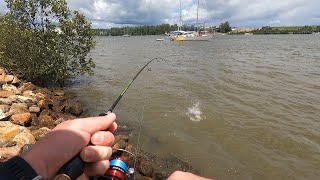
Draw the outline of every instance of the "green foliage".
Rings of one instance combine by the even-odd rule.
[[[168,33],[171,31],[174,31],[178,29],[178,26],[176,25],[163,24],[159,25],[153,26],[148,25],[132,27],[115,28],[107,29],[96,29],[95,31],[95,35],[102,36],[109,36],[107,35],[116,36],[121,36],[125,34],[128,34],[136,36],[139,35],[159,35],[163,34]],[[183,30],[194,30],[194,27],[192,26],[185,26],[184,25]]]
[[[228,21],[225,22],[220,24],[219,27],[220,32],[225,33],[227,33],[231,31],[232,29]]]
[[[320,32],[320,27],[318,26],[289,26],[279,27],[275,27],[265,26],[267,27],[263,27],[259,30],[254,31],[254,34],[310,34],[314,32]]]
[[[121,36],[125,34],[134,35],[132,36],[151,35],[162,35],[171,31],[175,31],[179,29],[177,24],[173,25],[167,24],[161,24],[159,25],[155,25],[151,26],[149,25],[130,27],[115,28],[107,29],[95,29],[95,35],[98,36]],[[182,28],[182,30],[187,31],[193,31],[197,28],[193,25],[189,26],[185,25]],[[215,30],[215,27],[213,27],[208,30],[212,33],[214,28]],[[204,27],[199,27],[199,30],[202,31]]]
[[[8,13],[0,19],[0,65],[15,72],[27,80],[37,83],[41,83],[49,81],[59,82],[61,85],[69,78],[75,75],[84,74],[93,74],[92,70],[95,66],[91,58],[86,57],[95,44],[93,37],[93,32],[91,28],[91,24],[87,21],[83,15],[76,11],[72,12],[68,9],[67,4],[65,0],[5,0],[9,9]]]

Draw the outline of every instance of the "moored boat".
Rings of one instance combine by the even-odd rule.
[[[213,35],[206,32],[187,31],[175,31],[173,35],[170,36],[172,41],[206,41],[210,40],[213,36]]]
[[[199,11],[199,0],[198,0],[197,7],[197,19],[196,26],[197,30],[195,31],[182,31],[182,23],[181,4],[181,0],[179,0],[180,8],[180,23],[177,31],[172,32],[170,35],[170,37],[172,41],[209,41],[213,36],[213,34],[207,32],[205,27],[203,27],[203,31],[200,30],[202,29],[198,27]]]

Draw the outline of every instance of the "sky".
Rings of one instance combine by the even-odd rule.
[[[232,27],[245,27],[249,28],[267,26],[293,26],[316,25],[320,25],[320,0],[200,0],[199,11],[199,22],[213,26],[217,26],[222,22],[229,21]],[[91,21],[94,28],[105,28],[144,25],[156,25],[164,23],[175,24],[179,24],[179,0],[67,0],[70,9],[79,11],[85,14],[88,20]],[[181,0],[183,24],[190,25],[195,24],[197,11],[197,0]],[[7,11],[5,2],[2,0],[0,2],[0,13],[3,14]]]

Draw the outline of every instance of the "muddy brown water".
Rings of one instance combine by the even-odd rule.
[[[151,71],[144,71],[128,91],[115,110],[118,123],[127,125],[132,130],[131,137],[137,142],[140,120],[143,115],[143,121],[140,142],[140,149],[163,156],[171,153],[188,162],[204,176],[217,179],[319,179],[320,173],[320,35],[277,35],[257,36],[215,36],[210,42],[187,42],[175,43],[166,39],[160,42],[155,40],[160,36],[143,36],[126,38],[120,37],[97,37],[97,47],[91,54],[96,64],[95,77],[78,77],[67,87],[78,93],[80,99],[86,106],[86,115],[96,115],[107,110],[118,95],[135,74],[146,62],[155,57],[164,58],[167,62],[155,62],[150,65]]]

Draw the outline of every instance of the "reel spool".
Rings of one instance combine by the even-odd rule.
[[[134,168],[129,168],[129,164],[126,158],[124,158],[123,153],[127,153],[133,157],[137,157],[132,153],[124,149],[117,149],[116,152],[114,152],[112,157],[109,160],[109,169],[108,169],[103,177],[103,179],[110,180],[134,180],[134,172],[135,172]]]
[[[127,160],[122,157],[114,157],[109,160],[110,164],[110,166],[104,176],[104,179],[109,180],[133,180],[134,169],[133,168],[129,168]]]

